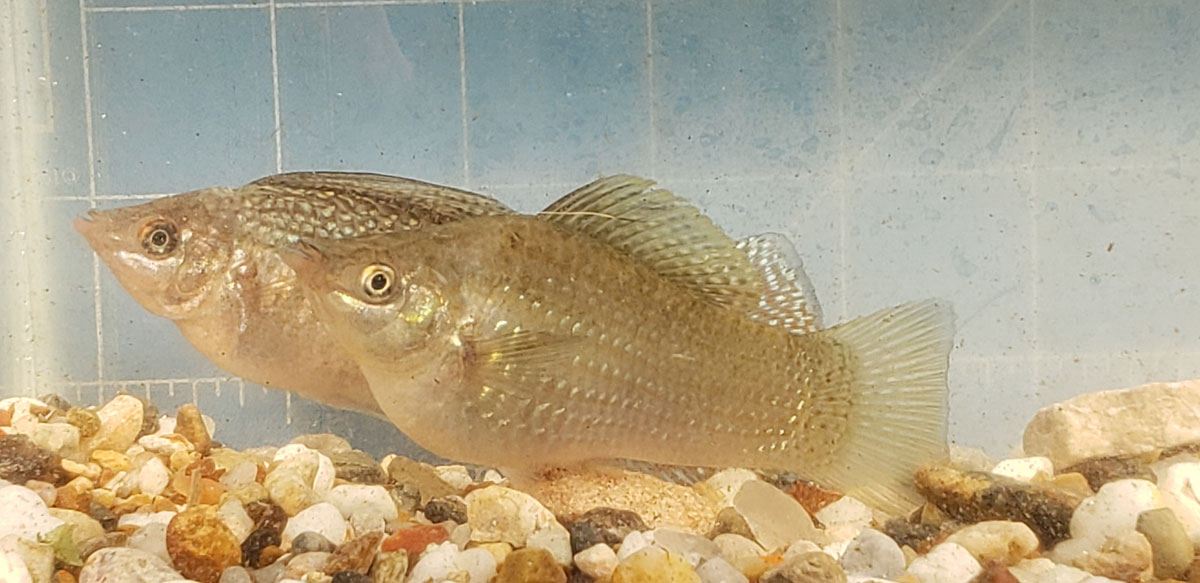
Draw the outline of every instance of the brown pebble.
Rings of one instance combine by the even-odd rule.
[[[327,560],[323,569],[325,573],[331,575],[344,571],[351,571],[364,574],[368,572],[379,548],[380,542],[383,538],[383,532],[376,531],[346,542],[336,548]]]
[[[135,397],[141,402],[142,406],[143,417],[142,424],[137,435],[137,438],[157,432],[159,428],[159,412],[157,408],[149,399],[140,397]]]
[[[388,480],[387,474],[376,460],[364,452],[357,450],[342,452],[334,452],[326,454],[333,464],[337,478],[353,483],[368,484],[385,484]]]
[[[459,494],[455,489],[439,477],[433,467],[401,456],[396,456],[389,464],[387,469],[388,477],[399,485],[405,485],[413,487],[419,493],[420,505],[427,504],[430,499]]]
[[[984,571],[973,580],[972,583],[1020,583],[1018,579],[1009,571],[1007,566],[1001,562],[997,561],[989,561],[984,567]]]
[[[1073,493],[1048,486],[1025,483],[985,472],[964,472],[947,466],[929,465],[918,470],[915,481],[918,492],[952,518],[971,523],[989,520],[1006,520],[1026,523],[1035,533],[1047,549],[1070,536],[1069,525],[1072,514],[1081,499]]]
[[[268,559],[262,555],[269,546],[277,548],[281,543],[281,534],[280,530],[262,527],[252,531],[241,544],[242,560],[243,565],[253,570],[270,564],[276,557]]]
[[[280,506],[269,500],[256,500],[245,505],[245,509],[250,517],[255,523],[255,529],[269,529],[281,532],[288,521],[288,517],[286,513]]]
[[[273,545],[262,548],[259,557],[259,565],[264,566],[273,564],[286,554],[281,547]]]
[[[0,478],[20,485],[30,480],[39,480],[55,484],[60,484],[66,481],[67,476],[61,465],[61,458],[56,454],[39,446],[25,435],[16,434],[0,436]]]
[[[808,481],[798,481],[793,486],[790,493],[805,509],[811,515],[832,503],[843,497],[841,493],[823,488],[812,482]]]
[[[803,554],[795,557],[778,566],[771,569],[764,573],[760,579],[761,583],[846,583],[847,577],[844,571],[837,561],[826,553],[817,551]]]
[[[884,524],[883,532],[894,540],[902,547],[907,546],[921,553],[927,552],[947,533],[938,527],[909,521],[904,518],[898,517],[889,520]]]
[[[0,426],[10,426],[12,417],[12,411],[11,407],[6,409],[0,409]]]
[[[377,557],[370,571],[374,583],[402,583],[407,575],[409,563],[407,553],[402,550],[391,552],[381,552]]]
[[[63,569],[60,569],[54,573],[54,578],[52,579],[52,583],[76,583],[77,579],[71,572]]]
[[[199,409],[193,404],[188,403],[179,407],[176,417],[176,432],[192,443],[196,451],[201,454],[206,454],[210,451],[212,444],[211,437],[208,432]]]
[[[103,535],[91,538],[81,543],[79,546],[80,557],[86,560],[93,553],[104,548],[122,547],[126,546],[128,539],[128,535],[123,532],[107,532]]]
[[[101,425],[100,419],[96,412],[91,410],[77,407],[74,407],[67,411],[67,423],[71,424],[79,429],[80,437],[84,439],[89,438],[95,435],[99,432]]]
[[[202,505],[187,509],[173,517],[168,524],[166,539],[167,550],[176,568],[186,577],[202,583],[217,583],[224,568],[241,564],[241,549],[237,538],[220,519],[212,506]]]
[[[458,524],[465,524],[467,521],[467,507],[465,501],[458,497],[444,497],[431,500],[427,503],[423,509],[424,514],[429,521],[436,524],[447,520],[451,520]]]
[[[56,490],[55,507],[87,513],[91,505],[92,500],[90,494],[92,487],[92,482],[86,478],[78,477],[65,485],[60,487]]]
[[[544,549],[536,548],[526,548],[516,550],[509,554],[500,567],[494,583],[565,583],[567,579],[564,570],[555,561],[552,555]]]
[[[1062,473],[1078,472],[1084,476],[1092,490],[1097,490],[1106,483],[1117,480],[1131,478],[1144,479],[1154,482],[1155,478],[1147,463],[1154,461],[1145,459],[1141,456],[1126,456],[1122,457],[1109,457],[1086,460],[1063,469]]]
[[[720,534],[737,534],[753,540],[754,536],[748,524],[742,514],[732,507],[725,507],[717,514],[715,523],[707,538],[711,539]]]

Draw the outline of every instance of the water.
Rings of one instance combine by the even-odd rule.
[[[239,184],[273,172],[315,168],[378,171],[481,190],[529,212],[602,173],[642,173],[694,201],[735,237],[775,230],[795,240],[830,323],[906,301],[937,295],[953,302],[959,315],[958,343],[951,362],[951,440],[1007,455],[1036,408],[1081,392],[1200,375],[1200,269],[1191,252],[1199,246],[1200,103],[1200,6],[1185,2],[893,2],[682,1],[276,2],[117,0],[8,0],[0,14],[0,105],[4,126],[0,148],[0,229],[5,247],[0,266],[0,396],[58,391],[77,402],[101,403],[121,389],[152,397],[165,412],[188,400],[244,429],[216,436],[241,448],[313,431],[334,431],[375,453],[395,449],[397,436],[385,425],[233,380],[194,353],[169,322],[147,314],[126,295],[68,226],[72,216],[193,188]]]

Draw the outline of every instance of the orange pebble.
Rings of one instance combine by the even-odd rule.
[[[417,557],[430,544],[445,542],[450,536],[441,525],[422,525],[399,530],[381,542],[381,552],[392,552],[403,548],[410,557]]]

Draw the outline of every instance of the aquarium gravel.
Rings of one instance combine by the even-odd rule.
[[[616,468],[559,469],[523,481],[491,469],[448,465],[436,467],[393,455],[377,461],[334,434],[304,435],[287,443],[236,451],[220,445],[220,428],[192,404],[164,416],[144,399],[122,394],[98,408],[75,407],[59,396],[0,400],[0,582],[148,583],[563,582],[727,582],[1072,583],[1196,581],[1194,546],[1200,539],[1200,460],[1189,428],[1176,425],[1171,434],[1162,431],[1157,404],[1200,411],[1200,380],[1089,394],[1043,409],[1025,432],[1026,456],[992,462],[977,452],[959,451],[949,463],[924,467],[913,479],[928,502],[904,516],[886,516],[854,499],[792,477],[728,468],[688,487]],[[1070,445],[1100,426],[1104,435],[1091,435],[1084,450]]]

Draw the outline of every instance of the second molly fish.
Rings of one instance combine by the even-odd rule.
[[[327,404],[379,415],[378,408],[354,362],[344,355],[316,321],[307,300],[296,288],[293,271],[279,258],[279,252],[302,237],[325,239],[415,229],[477,215],[512,213],[507,207],[486,196],[403,178],[363,173],[299,172],[266,177],[237,188],[216,187],[165,197],[147,203],[110,210],[93,210],[74,225],[131,296],[148,311],[171,320],[198,351],[224,370],[253,382],[290,391]]]
[[[946,373],[952,334],[951,310],[933,301],[901,306],[816,333],[795,334],[731,308],[757,278],[741,266],[732,242],[684,201],[644,183],[601,182],[567,196],[538,217],[479,216],[411,232],[302,244],[285,258],[330,334],[359,365],[384,413],[404,432],[432,452],[456,460],[525,470],[596,460],[627,459],[674,465],[792,470],[886,510],[902,510],[915,499],[910,483],[917,466],[945,455]]]

